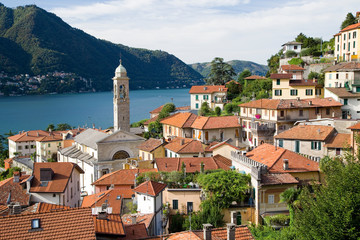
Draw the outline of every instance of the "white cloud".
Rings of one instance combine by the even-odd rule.
[[[81,29],[96,37],[134,47],[165,50],[175,55],[187,63],[210,61],[218,55],[226,60],[239,59],[249,60],[265,64],[270,55],[278,51],[283,43],[293,39],[300,31],[309,36],[322,37],[326,40],[336,33],[347,12],[358,10],[358,0],[344,0],[340,3],[334,0],[326,0],[312,1],[308,0],[298,1],[289,1],[284,4],[281,0],[270,5],[268,1],[230,0],[137,0],[114,0],[86,5],[57,8],[51,10],[71,25]]]

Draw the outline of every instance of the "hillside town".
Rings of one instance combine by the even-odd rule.
[[[230,86],[240,85],[233,79],[222,84],[192,86],[189,92],[190,106],[177,107],[170,103],[159,106],[149,113],[149,119],[142,122],[141,127],[131,127],[129,87],[131,72],[127,72],[121,60],[113,78],[113,128],[77,128],[65,130],[27,130],[8,137],[9,158],[4,160],[4,170],[13,174],[0,182],[0,239],[196,239],[243,239],[256,239],[251,227],[267,224],[276,229],[288,228],[294,214],[293,205],[283,200],[286,192],[314,189],[326,183],[327,176],[322,167],[322,159],[335,158],[343,160],[348,157],[357,158],[358,152],[360,122],[360,22],[358,12],[358,23],[350,25],[335,34],[335,53],[325,58],[333,60],[321,65],[320,72],[324,74],[324,83],[315,78],[308,79],[310,69],[319,68],[319,64],[301,65],[290,64],[282,58],[276,73],[271,73],[269,77],[251,75],[245,78],[247,84],[256,81],[272,80],[271,97],[257,99],[255,95],[249,101],[239,103],[230,113],[225,108],[236,101],[230,99]],[[283,45],[285,52],[290,50],[300,54],[302,43],[292,41]],[[41,80],[30,78],[28,82]]]

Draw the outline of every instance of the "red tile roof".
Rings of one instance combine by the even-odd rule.
[[[157,196],[166,186],[166,184],[159,183],[154,181],[146,181],[135,188],[134,191],[138,193],[142,193],[147,194],[153,196]]]
[[[145,127],[146,126],[148,125],[152,122],[155,122],[159,117],[158,115],[156,116],[152,118],[151,118],[143,123]]]
[[[72,173],[75,169],[81,173],[85,172],[76,164],[68,162],[52,162],[38,163],[34,163],[33,178],[30,189],[30,192],[35,192],[58,193],[63,193],[65,190]],[[42,186],[40,179],[40,170],[45,168],[52,169],[54,174],[52,180],[48,182],[46,186]]]
[[[360,122],[358,122],[358,123],[352,126],[347,128],[348,129],[356,130],[360,130]]]
[[[188,112],[184,113],[177,113],[161,120],[160,123],[177,127],[182,128],[190,127],[190,126],[196,117],[196,115],[192,113]]]
[[[274,137],[274,138],[279,139],[288,139],[307,140],[311,140],[324,141],[332,136],[335,132],[335,128],[331,126],[311,125],[298,125],[294,127],[283,132],[282,132]]]
[[[148,235],[146,227],[144,223],[138,223],[140,224],[126,225],[125,227],[126,237],[121,239],[135,240],[138,239],[147,239]]]
[[[325,144],[325,147],[330,148],[349,148],[351,144],[351,134],[341,133],[336,134],[333,138],[329,140],[329,143]]]
[[[20,183],[27,180],[30,176],[28,175],[22,175],[18,183],[14,182],[14,177],[9,178],[4,180],[0,182],[0,204],[5,205],[7,205],[8,200],[10,195],[10,202],[19,202],[21,206],[25,206],[29,205],[30,198],[30,194],[28,194],[26,189],[23,189],[23,188]]]
[[[96,239],[95,230],[91,208],[75,208],[67,210],[50,212],[19,215],[13,215],[4,217],[0,217],[0,226],[1,224],[0,233],[1,239],[7,239],[11,240],[16,239],[32,240],[43,239]],[[31,221],[34,219],[40,219],[40,229],[31,229]]]
[[[35,204],[25,209],[22,213],[42,213],[54,211],[58,211],[63,210],[70,209],[70,207],[62,205],[53,204],[42,202],[38,202],[40,203],[35,203]]]
[[[112,213],[115,214],[121,214],[122,204],[122,199],[131,199],[133,194],[135,194],[133,190],[134,189],[111,189],[106,191],[91,195],[84,197],[83,200],[81,207],[98,207],[102,206],[103,203],[107,203],[109,207],[113,208],[112,209]]]
[[[217,143],[209,147],[209,150],[212,151],[217,148],[221,146],[222,146],[226,145],[231,147],[236,150],[240,150],[239,148],[228,143],[224,141],[225,142]]]
[[[297,71],[303,71],[306,69],[304,68],[303,68],[297,65],[281,65],[281,69],[285,71],[290,71],[288,70]]]
[[[325,89],[331,92],[341,98],[358,98],[360,97],[360,93],[355,93],[347,91],[346,88],[332,88],[328,87]]]
[[[251,75],[251,76],[244,78],[247,80],[255,80],[260,79],[260,80],[264,79],[268,79],[266,77],[262,76],[255,75]]]
[[[295,179],[292,175],[288,173],[274,174],[267,173],[262,175],[261,176],[261,185],[273,185],[292,184],[298,184],[299,182],[299,181]]]
[[[79,129],[75,129],[62,131],[52,131],[52,132],[40,130],[33,130],[17,134],[18,135],[11,136],[7,138],[15,142],[20,142],[37,141],[41,141],[39,142],[46,141],[61,141],[63,138],[63,134],[70,132],[75,136],[85,130],[86,129],[80,128]]]
[[[242,126],[239,123],[239,118],[236,116],[226,116],[212,117],[208,117],[198,116],[195,120],[191,126],[192,128],[199,129],[205,129],[203,130],[210,129],[229,128],[237,128]]]
[[[114,186],[121,185],[134,185],[135,177],[136,173],[138,175],[145,172],[157,172],[157,169],[153,168],[155,169],[123,169],[110,173],[104,175],[92,184],[93,185],[102,185],[109,186],[112,184],[116,185]]]
[[[220,169],[229,170],[231,165],[231,160],[217,155],[218,156],[212,157],[202,157],[180,158],[156,158],[155,160],[158,170],[167,172],[176,171],[181,171],[181,166],[184,161],[186,168],[186,172],[192,173],[195,172],[200,172],[201,168],[201,163],[205,164],[204,165],[204,170],[213,170]]]
[[[302,172],[315,172],[319,171],[319,163],[308,159],[296,153],[289,150],[264,143],[246,154],[246,156],[253,160],[267,165],[269,173],[281,173]],[[283,170],[283,160],[288,158],[288,166],[289,166],[288,170]]]
[[[272,74],[270,75],[270,79],[290,79],[292,78],[292,74],[282,73],[275,73],[277,74]]]
[[[149,112],[150,114],[159,113],[160,113],[163,108],[165,105],[166,104],[162,105],[159,107],[158,107],[155,109]]]
[[[125,233],[124,227],[122,223],[121,216],[118,214],[108,214],[106,219],[100,219],[95,215],[92,216],[96,234],[108,234],[120,236],[123,235],[124,237]]]
[[[343,72],[350,71],[359,71],[360,69],[360,63],[358,62],[341,62],[339,63],[331,66],[325,69],[324,72],[332,72],[336,71],[340,72],[345,71]]]
[[[191,94],[198,94],[211,93],[220,92],[224,92],[226,93],[228,89],[223,85],[204,85],[202,86],[192,86],[189,92]]]
[[[165,144],[163,140],[162,139],[158,139],[150,138],[149,139],[142,143],[142,144],[136,147],[140,150],[142,150],[147,152],[151,152],[153,151],[159,147]]]
[[[182,154],[189,153],[203,153],[205,148],[203,144],[199,141],[187,138],[178,137],[174,139],[165,146],[165,148],[172,151],[176,153],[184,153]]]
[[[293,109],[304,108],[327,107],[341,107],[342,105],[341,103],[336,101],[333,98],[329,97],[328,98],[324,98],[300,99],[301,100],[293,99],[261,99],[238,105],[241,107],[257,108],[266,109]],[[311,106],[310,104],[311,101]]]
[[[126,214],[122,215],[122,220],[124,225],[132,225],[132,215],[135,215],[136,217],[136,223],[144,223],[147,229],[149,227],[152,220],[153,220],[154,214],[147,214],[137,213],[135,214]]]
[[[153,114],[160,113],[163,108],[165,105],[166,104],[162,105],[159,107],[151,111],[150,110],[150,114]],[[177,107],[176,106],[175,111],[183,111],[190,110],[190,106],[182,106],[181,107]]]
[[[355,29],[360,28],[360,23],[357,23],[350,25],[341,30],[340,32],[343,32]]]
[[[293,79],[289,81],[289,85],[292,86],[315,86],[319,87],[323,85],[319,85],[316,79],[315,80],[311,79],[305,79],[297,80]]]

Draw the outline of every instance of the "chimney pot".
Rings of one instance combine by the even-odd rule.
[[[283,159],[283,166],[284,170],[288,170],[289,168],[289,164],[288,159]]]
[[[203,224],[203,228],[204,240],[211,240],[211,228],[214,227],[210,224]]]
[[[17,171],[16,170],[13,174],[14,180],[13,178],[13,182],[19,183],[19,181],[21,173]]]
[[[233,223],[228,223],[227,226],[227,240],[235,240],[235,224]]]
[[[136,214],[132,214],[131,217],[131,221],[132,223],[130,224],[136,224],[137,223],[136,218]]]

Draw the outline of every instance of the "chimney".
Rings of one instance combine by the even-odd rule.
[[[231,223],[228,223],[227,226],[227,240],[235,240],[235,224]]]
[[[136,218],[136,214],[132,214],[131,217],[131,224],[136,224],[137,223]]]
[[[39,137],[39,132],[37,132],[37,137]]]
[[[97,219],[106,220],[107,218],[107,212],[106,211],[102,211],[98,213]]]
[[[19,171],[15,171],[13,174],[13,179],[14,177],[13,182],[18,183],[19,183],[20,178],[21,174]]]
[[[13,214],[20,214],[21,212],[21,206],[18,202],[14,204],[16,205],[13,206]]]
[[[181,146],[184,145],[184,141],[186,141],[184,139],[180,139],[180,144]]]
[[[232,224],[236,224],[237,222],[237,217],[238,213],[235,211],[231,211],[231,222]]]
[[[288,170],[289,168],[288,159],[283,159],[283,168],[284,170]]]
[[[210,224],[203,224],[203,228],[204,240],[211,240],[211,228],[214,227]]]
[[[300,101],[300,97],[297,97],[297,100]]]
[[[309,101],[309,105],[311,106],[312,105],[312,101]]]
[[[26,132],[26,136],[28,136],[28,132]]]
[[[207,90],[207,88],[208,87],[204,86],[204,90]]]
[[[51,181],[54,175],[54,173],[52,169],[50,168],[40,168],[40,181]]]

